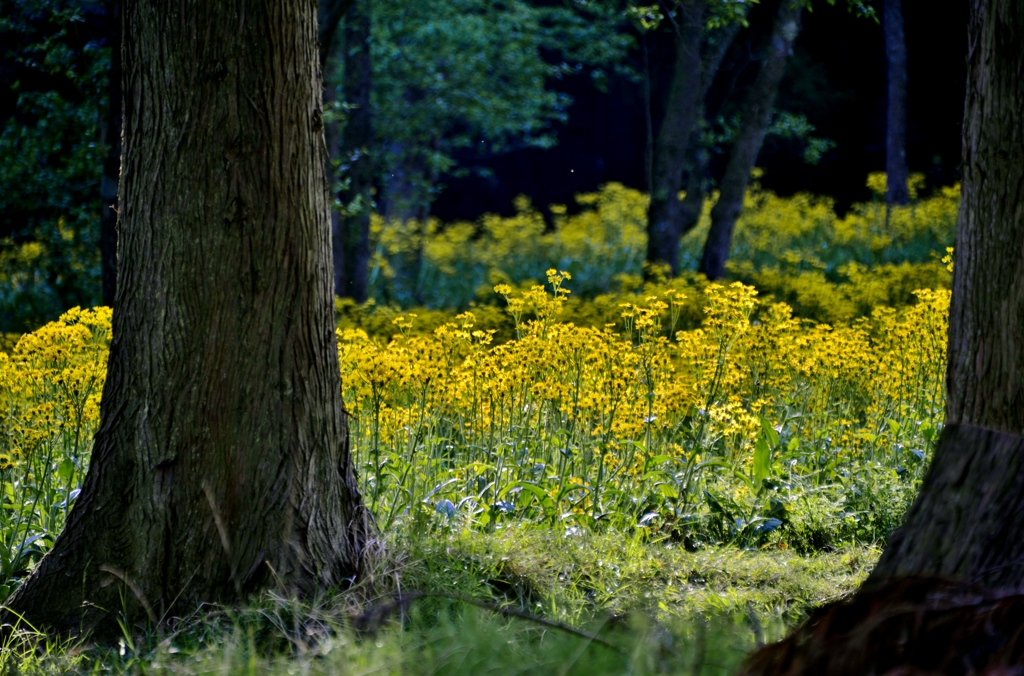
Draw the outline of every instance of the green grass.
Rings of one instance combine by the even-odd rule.
[[[725,549],[691,553],[667,540],[647,541],[639,535],[557,533],[549,529],[518,526],[488,532],[456,528],[425,536],[401,531],[388,535],[389,561],[380,569],[369,599],[365,587],[352,594],[341,594],[310,605],[268,593],[239,608],[208,608],[157,629],[133,628],[116,647],[58,642],[25,634],[1,651],[0,674],[112,673],[179,674],[587,674],[730,674],[748,652],[762,642],[778,639],[814,607],[854,590],[877,557],[877,550],[860,547],[806,557],[785,551]],[[395,604],[397,592],[413,600]],[[417,590],[429,591],[429,596],[414,598]]]

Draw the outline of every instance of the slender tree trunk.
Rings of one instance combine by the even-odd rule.
[[[696,148],[689,154],[688,173],[685,196],[680,206],[679,213],[679,229],[681,238],[696,228],[699,223],[706,199],[705,186],[710,160],[710,153],[707,148]],[[691,143],[699,144],[699,139],[694,139]]]
[[[887,61],[888,87],[886,153],[887,188],[886,202],[890,205],[903,205],[908,203],[909,197],[907,186],[908,171],[906,157],[907,99],[907,53],[904,35],[904,24],[901,5],[902,0],[883,0],[882,19]]]
[[[334,234],[335,294],[362,302],[367,300],[370,252],[370,220],[373,204],[374,161],[371,150],[374,140],[371,100],[372,75],[371,48],[371,3],[367,0],[355,0],[350,6],[343,30],[344,71],[343,96],[345,102],[354,106],[348,115],[342,135],[339,154],[346,169],[347,185],[338,196],[345,210],[333,219]]]
[[[326,172],[331,198],[330,210],[332,241],[332,289],[336,296],[342,295],[344,285],[342,280],[344,267],[343,246],[342,212],[345,206],[339,204],[341,197],[339,180],[346,177],[342,173],[347,171],[342,155],[342,121],[337,114],[330,114],[325,121],[325,142],[328,158]],[[342,60],[337,53],[337,42],[334,42],[334,52],[321,59],[324,76],[323,106],[325,110],[333,110],[339,98],[339,88],[336,84],[337,78],[332,70],[339,69],[339,64]],[[343,77],[343,63],[340,68]]]
[[[687,172],[686,193],[679,210],[679,237],[681,238],[693,230],[698,225],[706,197],[705,187],[711,155],[709,150],[702,141],[704,130],[699,123],[693,130],[687,152]],[[705,46],[702,62],[700,98],[700,117],[710,118],[718,114],[721,104],[708,108],[707,96],[728,50],[733,43],[742,26],[740,22],[736,21],[720,29],[711,35]]]
[[[317,13],[318,23],[318,37],[321,72],[325,72],[328,58],[332,51],[336,30],[340,20],[345,16],[354,0],[318,0],[318,9]]]
[[[649,43],[648,32],[641,31],[640,40],[643,65],[643,91],[645,134],[645,150],[644,157],[645,179],[645,189],[648,195],[653,194],[653,176],[654,138],[652,111],[651,73],[650,64]]]
[[[654,149],[652,183],[648,216],[648,242],[647,263],[652,264],[669,264],[674,275],[678,272],[679,237],[678,220],[680,201],[677,194],[681,190],[688,142],[699,112],[701,72],[701,43],[703,35],[707,0],[682,0],[677,8],[674,69],[664,117],[659,129]]]
[[[100,242],[103,305],[113,306],[116,288],[117,242],[117,224],[116,202],[121,160],[122,104],[121,87],[121,0],[108,0],[106,4],[106,14],[108,41],[111,52],[111,59],[109,91],[109,107],[107,121],[106,139],[109,146],[108,154],[104,162],[100,190],[101,197]]]
[[[337,88],[331,84],[331,66],[337,67],[336,43],[335,39],[338,25],[354,0],[318,0],[318,28],[319,60],[325,84],[323,99],[324,110],[332,108],[337,99]],[[328,156],[326,169],[332,197],[336,196],[334,192],[336,183],[336,167],[342,165],[341,148],[341,123],[333,115],[325,123],[325,139]],[[333,198],[330,211],[331,217],[333,280],[334,295],[339,295],[343,286],[341,279],[343,262],[342,255],[342,234],[340,210],[333,205]]]
[[[930,573],[955,576],[990,585],[1020,587],[1024,572],[1024,465],[1024,325],[1024,192],[1024,54],[1024,6],[1014,0],[973,0],[968,60],[969,73],[964,128],[963,187],[955,246],[956,258],[950,314],[947,381],[946,428],[917,501],[890,542],[872,576],[875,580],[896,575]]]
[[[389,164],[391,168],[387,173],[384,190],[385,196],[383,213],[386,219],[400,221],[417,220],[425,213],[429,213],[430,200],[427,162],[423,151],[417,150],[407,153],[405,148],[399,144],[393,144],[391,154],[394,159]]]
[[[723,277],[730,247],[733,229],[742,209],[743,201],[750,177],[772,116],[774,103],[783,74],[801,25],[802,2],[798,0],[782,0],[774,24],[767,52],[757,77],[748,94],[737,135],[720,186],[720,196],[712,212],[712,222],[699,270],[712,280]]]
[[[315,6],[303,0],[189,4],[128,0],[124,1],[125,109],[123,161],[120,184],[118,284],[108,371],[90,469],[63,534],[6,606],[37,626],[66,631],[114,630],[114,613],[125,613],[131,622],[188,613],[201,602],[230,602],[271,583],[305,595],[345,585],[358,576],[369,525],[356,487],[341,396],[331,290],[330,240]]]

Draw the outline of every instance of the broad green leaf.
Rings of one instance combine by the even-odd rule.
[[[760,436],[756,442],[753,460],[754,485],[756,490],[760,490],[763,480],[769,477],[771,462],[771,450],[764,436]]]
[[[779,444],[779,437],[778,433],[767,419],[760,417],[760,422],[763,434],[771,449],[777,448]]]

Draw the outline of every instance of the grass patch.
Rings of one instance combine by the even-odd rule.
[[[725,549],[692,553],[667,540],[651,541],[640,534],[593,533],[567,534],[521,525],[484,532],[474,529],[453,529],[427,537],[400,531],[389,536],[393,560],[377,580],[378,595],[365,604],[354,604],[352,596],[340,595],[309,604],[266,593],[240,608],[208,608],[156,630],[135,628],[114,648],[51,641],[39,635],[25,634],[3,649],[0,674],[109,673],[196,674],[528,674],[718,674],[731,673],[747,653],[761,643],[779,639],[812,608],[850,592],[863,580],[879,552],[862,546],[806,557],[784,550]],[[428,591],[433,595],[406,603],[394,604],[396,592]],[[572,626],[575,633],[552,626],[553,622]],[[533,614],[548,624],[522,616]]]

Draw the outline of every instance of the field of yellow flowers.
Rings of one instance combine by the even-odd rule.
[[[720,543],[775,544],[809,552],[853,540],[878,541],[893,528],[911,499],[941,422],[948,291],[917,291],[918,302],[900,312],[882,308],[848,326],[832,327],[794,319],[785,303],[760,303],[753,288],[739,283],[706,287],[705,323],[696,330],[672,332],[673,317],[684,291],[621,307],[622,323],[598,329],[559,321],[569,276],[551,270],[549,291],[541,287],[507,299],[517,336],[501,345],[466,312],[427,335],[413,333],[414,316],[397,318],[395,338],[384,344],[360,330],[338,330],[343,387],[364,493],[382,527],[447,528],[457,522],[486,529],[514,519],[567,530],[648,529],[696,547]],[[4,488],[0,525],[0,571],[6,590],[53,541],[86,470],[104,376],[111,312],[104,308],[74,311],[20,340],[10,356],[0,353],[0,397],[5,415],[0,425],[0,471]]]
[[[532,524],[564,534],[606,532],[647,533],[695,549],[727,543],[743,547],[770,546],[811,553],[853,542],[878,543],[892,531],[913,498],[942,423],[949,266],[927,247],[946,245],[956,205],[955,191],[947,191],[887,216],[871,215],[872,205],[856,207],[842,219],[827,215],[824,202],[753,191],[736,246],[750,248],[733,266],[734,277],[762,282],[771,293],[747,283],[710,284],[691,275],[643,284],[629,269],[618,273],[618,292],[596,277],[643,248],[639,241],[620,251],[615,244],[642,237],[622,224],[642,217],[642,203],[613,185],[592,199],[595,208],[567,218],[555,231],[531,230],[492,236],[524,238],[551,251],[572,251],[572,265],[540,271],[537,285],[507,272],[527,250],[455,243],[460,259],[441,245],[458,234],[458,225],[428,237],[425,260],[450,277],[479,263],[490,281],[491,302],[478,302],[465,312],[341,307],[338,332],[342,384],[363,493],[382,528],[493,530],[507,524]],[[110,335],[110,309],[74,310],[0,351],[0,600],[6,597],[59,533],[84,477],[96,428]],[[898,261],[889,250],[903,246],[908,260]],[[577,284],[591,295],[578,300]],[[830,250],[841,239],[849,249]]]
[[[649,294],[643,287],[647,196],[613,182],[592,193],[577,195],[574,207],[554,204],[541,211],[523,197],[516,200],[514,216],[485,215],[477,223],[397,222],[374,218],[372,226],[373,257],[370,278],[376,309],[344,304],[339,308],[352,325],[390,338],[389,306],[418,307],[419,321],[432,329],[448,320],[444,313],[453,308],[473,310],[490,327],[508,329],[492,288],[503,283],[524,291],[545,280],[545,271],[553,268],[571,273],[573,293],[562,315],[578,325],[599,326],[619,320],[618,307],[624,294],[637,303]],[[912,204],[887,210],[884,203],[885,174],[871,174],[867,182],[872,201],[854,205],[840,216],[831,198],[802,194],[784,198],[753,184],[736,227],[729,266],[730,277],[756,287],[762,299],[771,296],[792,306],[795,316],[830,324],[847,323],[879,306],[899,307],[915,302],[914,291],[921,288],[949,288],[950,275],[940,258],[951,245],[959,204],[958,185],[919,195],[924,178],[918,174],[910,180]],[[697,227],[682,240],[681,269],[697,270],[710,222],[711,199]],[[693,328],[701,322],[704,299],[692,292],[681,319],[685,328]],[[691,273],[683,273],[690,286],[700,286],[700,280]]]

